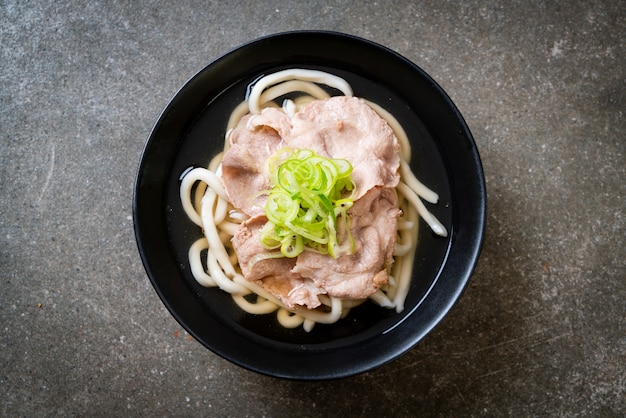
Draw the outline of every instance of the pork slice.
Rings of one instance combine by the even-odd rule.
[[[268,276],[257,282],[266,290],[280,299],[284,305],[291,309],[294,309],[299,306],[303,306],[309,309],[314,309],[321,305],[319,294],[325,293],[324,290],[319,288],[312,280],[304,278],[298,275],[293,275],[289,276]]]
[[[397,234],[397,229],[398,217],[403,213],[398,207],[397,194],[394,188],[377,188],[371,190],[358,201],[355,202],[353,206],[348,212],[351,218],[351,227],[353,234],[357,233],[364,228],[374,228],[380,238],[380,253],[383,257],[385,263],[390,264],[393,262],[393,255]]]
[[[355,245],[353,254],[341,256],[336,259],[313,252],[307,251],[300,254],[292,271],[302,276],[311,279],[318,287],[322,288],[331,296],[350,299],[362,299],[366,298],[375,292],[382,286],[388,283],[387,266],[393,262],[393,252],[397,231],[397,219],[401,212],[397,207],[397,197],[395,191],[390,188],[375,187],[369,190],[361,199],[356,202],[349,212],[352,218],[351,230]]]
[[[288,136],[284,138],[286,143],[293,148],[312,149],[326,157],[347,159],[353,166],[352,179],[356,185],[354,199],[358,199],[373,187],[394,187],[399,183],[400,147],[398,140],[386,121],[382,118],[361,98],[338,96],[329,99],[314,101],[302,107],[291,120],[292,127]]]
[[[358,199],[373,187],[394,187],[399,183],[400,149],[398,141],[389,125],[361,98],[338,96],[327,99],[314,101],[303,106],[292,119],[276,108],[266,108],[259,114],[245,116],[231,133],[231,148],[226,152],[222,164],[222,176],[225,188],[234,206],[251,216],[262,213],[267,196],[258,193],[270,188],[269,180],[263,169],[267,158],[283,147],[310,149],[323,156],[331,158],[342,158],[348,160],[353,166],[352,178],[355,184],[354,200]]]
[[[239,226],[232,239],[233,246],[237,255],[239,265],[245,278],[250,281],[255,281],[263,278],[269,275],[288,275],[295,264],[295,259],[283,258],[270,258],[251,264],[256,255],[271,252],[260,243],[259,232],[267,222],[265,215],[257,215],[246,220]]]
[[[314,282],[291,271],[297,260],[293,258],[269,258],[251,264],[255,256],[269,252],[261,243],[259,237],[259,232],[268,220],[264,215],[258,215],[247,220],[242,223],[233,237],[233,244],[243,276],[246,280],[255,282],[277,297],[288,307],[292,309],[299,305],[313,309],[321,304],[317,294],[324,293]]]
[[[269,127],[259,126],[252,130],[248,128],[247,124],[251,117],[249,115],[244,117],[229,136],[230,147],[222,159],[222,181],[231,203],[237,208],[250,216],[254,216],[264,213],[264,208],[267,196],[258,194],[264,190],[271,188],[268,176],[265,172],[265,161],[280,148],[282,139],[275,130]]]
[[[257,115],[246,115],[239,123],[230,135],[230,149],[225,153],[222,163],[222,180],[233,205],[252,217],[241,225],[232,240],[244,276],[247,280],[257,282],[291,309],[299,305],[314,308],[320,305],[318,295],[326,293],[339,298],[364,299],[388,282],[387,267],[392,261],[399,213],[394,189],[399,180],[399,144],[389,125],[361,99],[346,97],[335,97],[307,104],[291,119],[279,110],[268,109]],[[262,260],[250,265],[256,255],[268,252],[259,241],[258,232],[267,221],[264,214],[266,195],[259,193],[271,187],[265,168],[265,161],[282,147],[310,149],[326,157],[347,159],[353,166],[352,178],[355,184],[354,205],[350,210],[352,235],[355,241],[355,254],[334,259],[307,250],[296,259],[279,258]]]
[[[260,114],[251,115],[245,124],[248,129],[253,131],[262,127],[267,127],[271,128],[277,132],[277,134],[283,138],[288,137],[292,128],[290,119],[284,112],[277,108],[271,107],[263,109]]]

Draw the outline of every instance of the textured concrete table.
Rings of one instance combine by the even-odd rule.
[[[626,412],[626,263],[626,120],[626,5],[623,1],[407,2],[291,2],[94,1],[34,3],[8,0],[0,2],[0,410],[2,416],[332,416],[624,416]],[[489,194],[489,213],[485,246],[473,281],[456,307],[437,329],[405,356],[375,371],[339,381],[307,383],[278,380],[248,372],[217,357],[187,335],[162,305],[143,270],[134,240],[131,211],[133,181],[144,141],[165,103],[189,77],[225,51],[258,36],[291,29],[330,29],[358,35],[389,46],[421,66],[445,88],[466,118],[482,155]]]

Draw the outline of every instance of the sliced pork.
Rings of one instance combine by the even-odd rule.
[[[252,217],[241,225],[232,241],[244,276],[248,280],[257,282],[280,299],[290,308],[300,305],[312,308],[319,306],[319,294],[352,299],[366,298],[388,282],[387,267],[394,261],[392,256],[397,232],[397,219],[400,213],[394,188],[399,182],[399,144],[389,125],[361,99],[341,96],[312,102],[304,106],[292,118],[275,108],[265,109],[261,114],[245,116],[230,135],[230,147],[222,160],[222,180],[233,205]],[[310,149],[325,157],[347,159],[353,166],[352,178],[355,184],[354,205],[348,212],[351,218],[351,230],[355,244],[355,253],[334,259],[329,256],[305,251],[295,259],[265,259],[254,263],[256,254],[269,252],[260,242],[258,232],[267,221],[263,213],[266,197],[258,194],[271,188],[264,161],[282,147]]]
[[[353,299],[362,299],[366,298],[388,282],[387,268],[393,261],[393,253],[397,231],[397,219],[401,212],[397,207],[397,197],[394,189],[388,188],[372,188],[368,193],[355,203],[349,212],[352,220],[351,230],[355,245],[353,255],[344,255],[335,259],[313,252],[305,251],[298,258],[292,272],[311,279],[319,287],[325,289],[328,295],[340,298]]]
[[[250,131],[245,125],[251,116],[245,116],[231,133],[229,137],[230,146],[222,161],[222,179],[227,193],[231,202],[234,206],[250,216],[263,214],[267,196],[259,195],[260,191],[267,190],[271,187],[268,176],[265,172],[265,161],[281,147],[282,140],[275,130],[268,127],[260,127]]]
[[[286,306],[293,308],[298,305],[314,308],[320,305],[320,301],[317,295],[325,293],[323,289],[318,287],[313,281],[299,274],[292,272],[297,260],[292,258],[269,258],[258,261],[254,259],[260,254],[266,254],[270,251],[262,245],[258,235],[260,230],[268,220],[263,214],[251,218],[242,223],[233,237],[233,245],[237,254],[240,267],[244,276],[247,280],[256,282],[281,300]]]
[[[284,146],[294,148],[314,150],[317,154],[330,158],[341,158],[350,161],[353,166],[352,177],[356,186],[354,198],[358,199],[374,186],[395,187],[399,180],[398,170],[400,165],[399,144],[391,128],[377,113],[360,98],[340,96],[324,100],[314,101],[302,107],[291,119],[278,109],[269,108],[245,121],[246,129],[273,129],[284,141]]]
[[[400,148],[397,138],[387,123],[369,106],[360,98],[341,96],[325,100],[315,101],[302,108],[293,118],[290,145],[295,148],[319,150],[322,155],[334,158],[342,158],[350,161],[353,166],[352,178],[356,185],[355,200],[361,197],[374,186],[395,187],[399,182]]]

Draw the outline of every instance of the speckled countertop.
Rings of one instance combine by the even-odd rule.
[[[626,3],[618,1],[408,2],[250,2],[138,1],[25,2],[8,0],[0,3],[0,416],[256,416],[624,416],[626,412],[626,250],[626,120]],[[358,35],[390,47],[421,66],[447,91],[467,120],[482,156],[489,196],[488,226],[482,255],[473,278],[461,300],[435,331],[402,358],[374,371],[338,381],[309,383],[273,379],[242,369],[213,354],[185,333],[159,300],[143,269],[134,239],[131,211],[134,176],[145,140],[166,102],[189,77],[227,50],[260,36],[293,29],[327,29]]]

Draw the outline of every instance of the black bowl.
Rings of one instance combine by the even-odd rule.
[[[398,54],[378,44],[352,36],[331,32],[299,31],[273,35],[253,41],[223,55],[190,79],[171,100],[156,123],[145,146],[136,180],[133,210],[136,238],[145,269],[158,295],[174,317],[190,334],[212,351],[238,365],[271,376],[304,380],[318,380],[345,377],[373,369],[400,356],[416,344],[439,323],[457,300],[467,284],[478,258],[483,239],[486,211],[486,192],[480,159],[472,136],[460,113],[441,87],[419,67]],[[411,166],[418,178],[440,195],[440,203],[428,207],[449,230],[448,238],[436,237],[422,221],[413,276],[404,311],[400,313],[366,303],[352,310],[347,317],[332,325],[318,325],[309,333],[301,329],[287,330],[278,325],[274,315],[252,315],[242,312],[227,294],[216,288],[203,288],[192,278],[187,259],[187,251],[191,243],[201,236],[201,231],[183,213],[178,194],[181,174],[191,166],[207,166],[210,159],[222,149],[227,118],[232,110],[244,97],[247,86],[261,75],[293,67],[325,70],[345,78],[353,87],[355,95],[376,102],[395,116],[407,131],[413,150]]]

